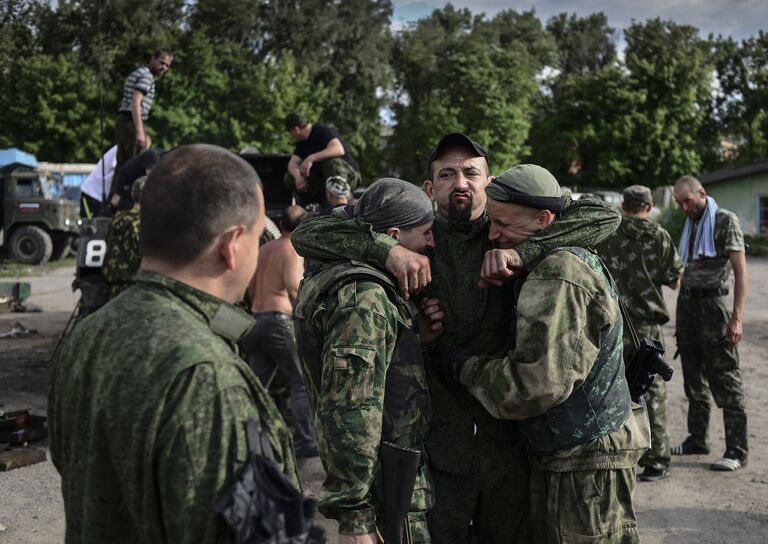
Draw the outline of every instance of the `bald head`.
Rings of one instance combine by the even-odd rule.
[[[291,206],[284,209],[281,215],[280,223],[281,231],[286,234],[291,233],[299,224],[302,221],[308,217],[308,212],[303,207],[296,205],[298,206]]]
[[[685,189],[689,191],[696,192],[703,189],[701,182],[695,177],[690,175],[684,175],[675,181],[674,188],[675,192]]]
[[[703,213],[707,203],[706,192],[699,180],[693,176],[687,175],[678,179],[674,185],[674,199],[683,211],[685,215],[692,219],[698,219]]]

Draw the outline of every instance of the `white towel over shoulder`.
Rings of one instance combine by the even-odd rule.
[[[679,243],[678,250],[684,265],[687,265],[688,260],[697,260],[702,257],[714,257],[716,253],[714,245],[714,239],[715,217],[718,207],[716,202],[712,197],[706,196],[707,203],[695,234],[693,255],[689,255],[690,241],[690,237],[692,233],[693,220],[687,218]]]

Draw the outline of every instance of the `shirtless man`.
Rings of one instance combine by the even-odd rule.
[[[296,253],[290,241],[291,233],[307,213],[301,206],[292,206],[284,210],[280,221],[281,237],[264,245],[259,253],[259,265],[248,291],[251,301],[251,313],[257,322],[248,338],[246,347],[249,354],[251,367],[266,388],[279,370],[289,383],[294,429],[293,436],[297,458],[317,456],[318,452],[313,427],[308,397],[294,335],[292,313],[303,272],[303,258]]]

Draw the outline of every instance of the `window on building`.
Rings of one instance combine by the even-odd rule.
[[[758,231],[761,236],[768,236],[768,195],[758,196],[759,205],[758,209],[759,213],[758,220]]]

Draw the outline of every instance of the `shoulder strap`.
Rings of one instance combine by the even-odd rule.
[[[575,249],[580,249],[588,252],[594,255],[597,259],[601,266],[603,271],[607,278],[616,295],[622,317],[626,326],[629,331],[632,342],[636,349],[640,350],[640,341],[639,336],[628,313],[617,286],[608,268],[593,248],[579,248],[561,247],[553,250],[550,254],[560,251],[567,251],[581,258]]]

